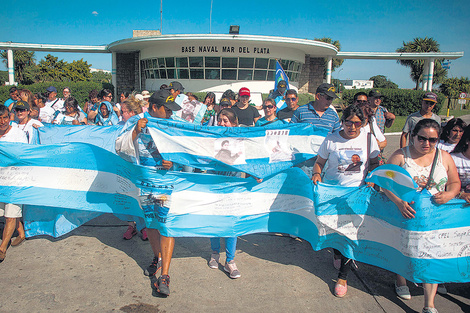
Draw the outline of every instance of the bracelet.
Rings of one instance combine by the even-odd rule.
[[[312,176],[312,177],[317,174],[321,176],[321,173],[317,172],[315,172]]]

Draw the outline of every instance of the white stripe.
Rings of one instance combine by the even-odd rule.
[[[302,196],[287,194],[252,192],[248,191],[239,193],[225,193],[223,194],[192,191],[181,191],[172,193],[169,213],[178,215],[179,214],[213,215],[230,216],[243,216],[260,214],[279,211],[286,212],[302,209],[313,210],[313,200]]]
[[[121,176],[111,173],[93,170],[35,166],[23,166],[19,167],[0,167],[0,186],[35,187],[64,190],[97,192],[102,193],[114,193],[125,194],[133,197],[137,197],[139,193],[139,189],[129,180]]]
[[[411,231],[396,227],[382,220],[366,215],[326,215],[322,216],[318,216],[318,221],[323,224],[317,225],[319,229],[319,234],[323,236],[332,233],[338,233],[352,240],[367,240],[382,244],[393,248],[399,251],[407,257],[423,259],[445,259],[462,257],[461,252],[466,246],[470,244],[470,231],[469,227],[464,227],[426,231]],[[303,215],[308,218],[312,215]]]
[[[172,136],[164,133],[152,128],[148,128],[153,138],[159,138],[163,137],[167,140],[155,140],[157,146],[160,153],[186,153],[194,155],[214,157],[215,153],[215,144],[216,138],[176,136]],[[316,154],[318,151],[321,144],[324,140],[324,137],[315,135],[310,136],[290,135],[288,138],[288,142],[292,150],[294,150],[298,153]],[[271,155],[264,145],[265,137],[259,137],[249,138],[239,137],[244,140],[245,152],[245,159],[267,158]]]

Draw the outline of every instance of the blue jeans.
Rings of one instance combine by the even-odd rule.
[[[223,238],[225,239],[226,257],[226,261],[227,263],[234,259],[236,250],[237,237],[226,237],[228,238]],[[218,253],[220,253],[220,237],[216,237],[214,238],[210,238],[211,247],[212,251],[214,251]]]

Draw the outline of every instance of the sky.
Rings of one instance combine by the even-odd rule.
[[[417,37],[431,37],[439,43],[442,52],[464,52],[464,57],[452,61],[448,77],[470,77],[470,7],[467,1],[451,1],[445,2],[433,0],[423,1],[388,0],[378,1],[331,1],[301,0],[291,2],[272,0],[246,1],[212,0],[212,34],[227,34],[230,25],[240,25],[240,34],[290,37],[308,39],[329,37],[340,42],[342,51],[393,52],[407,42]],[[73,1],[4,0],[0,12],[0,42],[93,45],[105,45],[122,39],[131,38],[133,30],[160,30],[160,1],[91,1],[87,0]],[[163,0],[163,34],[206,34],[210,32],[210,0],[196,1],[181,0],[176,2]],[[345,60],[342,66],[333,72],[333,78],[344,79],[367,79],[375,75],[384,75],[403,88],[411,88],[415,85],[409,77],[409,69],[392,60]],[[111,54],[50,53],[69,62],[82,58],[95,68],[111,70]],[[37,62],[48,53],[36,52]],[[0,69],[7,69],[2,63]]]

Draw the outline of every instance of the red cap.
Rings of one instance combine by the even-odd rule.
[[[239,91],[239,95],[242,96],[250,96],[250,90],[247,88],[246,87],[242,87]]]

